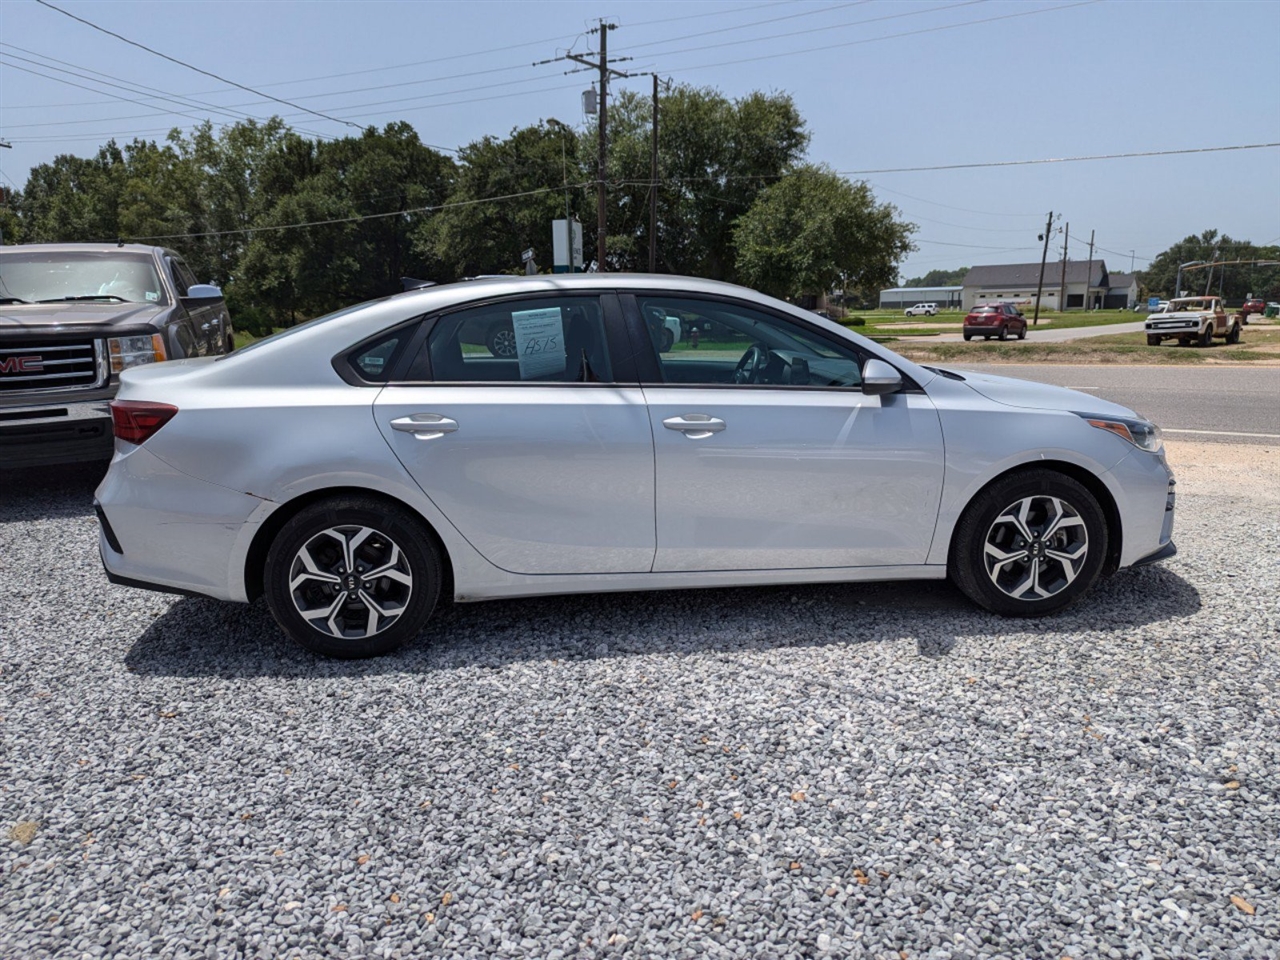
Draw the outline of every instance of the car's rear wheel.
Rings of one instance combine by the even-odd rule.
[[[1003,477],[981,492],[968,507],[957,526],[952,545],[952,577],[961,590],[980,606],[1002,615],[1032,617],[1046,615],[1067,606],[1085,594],[1101,574],[1108,548],[1108,528],[1100,504],[1088,489],[1072,478],[1048,469],[1031,469]]]
[[[1008,326],[1002,326],[999,331],[998,338],[1001,341],[1006,341],[1008,337]]]
[[[271,612],[286,634],[305,648],[320,655],[345,659],[371,657],[389,653],[417,635],[435,608],[442,583],[442,561],[434,540],[419,520],[403,508],[372,498],[339,497],[306,507],[284,525],[268,550],[264,574],[265,593]]]
[[[1027,326],[1024,324],[1020,329],[1017,335],[1017,340],[1025,340],[1027,333]]]
[[[517,348],[514,331],[510,326],[504,323],[499,323],[491,327],[486,339],[486,347],[494,357],[506,359],[516,358]]]
[[[972,339],[971,334],[965,333],[963,335],[963,341],[968,342]]]

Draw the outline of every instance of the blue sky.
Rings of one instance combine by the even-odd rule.
[[[582,32],[603,15],[620,24],[610,36],[611,57],[633,56],[623,67],[651,71],[739,96],[759,88],[793,95],[813,135],[808,158],[848,172],[899,168],[1280,142],[1280,4],[1271,0],[1168,2],[1041,0],[865,0],[861,2],[768,2],[764,0],[602,2],[360,2],[51,0],[78,16],[256,90],[362,125],[408,120],[428,143],[451,147],[548,117],[585,125],[578,95],[591,78],[529,65],[569,48],[595,49]],[[993,168],[859,174],[918,227],[917,250],[902,266],[903,277],[960,265],[1038,260],[1045,215],[1051,208],[1070,223],[1070,257],[1085,259],[1090,229],[1112,270],[1138,267],[1181,237],[1210,228],[1259,243],[1280,242],[1280,147],[1236,152]],[[67,152],[89,155],[111,136],[162,138],[168,127],[194,123],[146,94],[105,87],[144,104],[123,102],[17,69],[34,70],[97,89],[105,80],[203,101],[242,116],[285,115],[300,129],[338,136],[353,129],[235,89],[116,40],[30,0],[0,0],[0,136],[14,146],[0,152],[0,178],[22,187],[32,166]],[[621,82],[647,90],[648,78]],[[207,117],[207,106],[182,111]]]

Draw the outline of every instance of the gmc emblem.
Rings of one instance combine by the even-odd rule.
[[[39,356],[29,356],[27,357],[12,357],[0,359],[0,374],[6,374],[40,372],[44,369],[43,359]]]

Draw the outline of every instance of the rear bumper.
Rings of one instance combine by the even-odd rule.
[[[1154,552],[1134,562],[1131,566],[1138,567],[1149,565],[1168,559],[1176,555],[1177,551],[1176,544],[1171,540]]]
[[[115,583],[166,592],[198,594],[225,600],[243,600],[243,570],[235,563],[237,540],[257,523],[249,518],[265,503],[262,499],[186,475],[148,452],[144,447],[126,448],[117,455],[97,491],[95,507],[100,521],[100,555],[109,579]]]
[[[35,407],[13,408],[0,408],[0,468],[14,468],[111,459],[113,448],[113,436],[109,400],[91,402],[47,403]]]

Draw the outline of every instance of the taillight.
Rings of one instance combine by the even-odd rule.
[[[115,438],[134,444],[142,444],[154,434],[178,413],[178,408],[169,404],[141,401],[115,400],[110,403]]]

